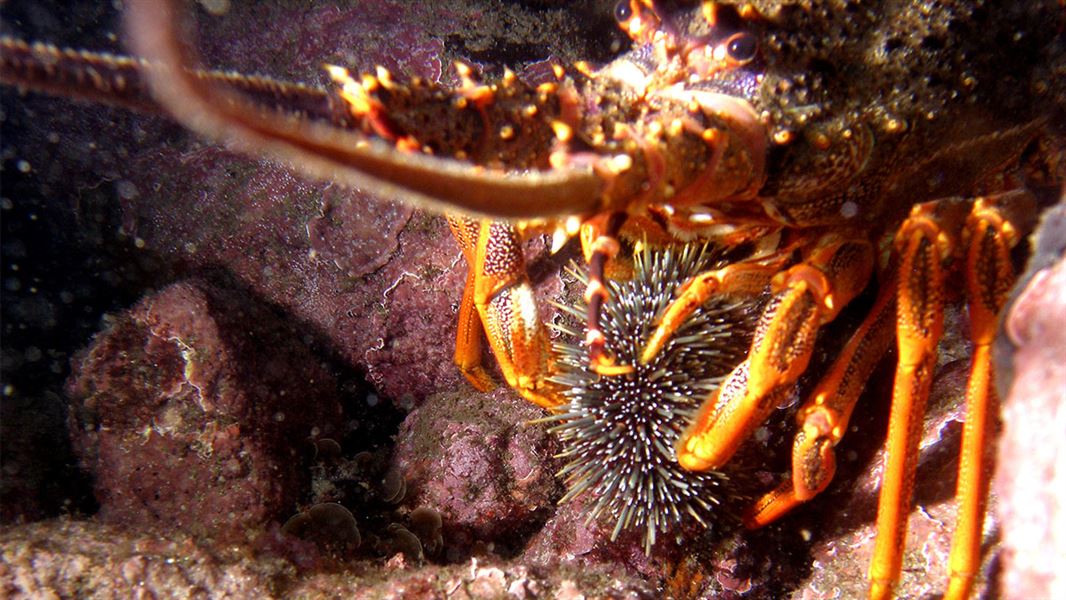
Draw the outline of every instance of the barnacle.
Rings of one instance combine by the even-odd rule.
[[[710,525],[720,500],[730,494],[726,474],[714,471],[699,473],[684,471],[677,463],[674,444],[702,402],[743,357],[749,343],[756,300],[720,296],[704,304],[679,331],[652,363],[641,365],[638,359],[658,316],[671,300],[677,287],[686,279],[723,261],[721,253],[705,245],[692,244],[665,249],[636,251],[634,258],[634,277],[628,281],[610,281],[610,299],[605,306],[602,324],[609,346],[619,363],[637,365],[630,374],[604,377],[591,370],[577,331],[559,326],[566,339],[556,345],[560,355],[560,370],[554,379],[565,388],[569,403],[547,420],[566,447],[560,454],[569,461],[561,471],[569,488],[563,502],[587,493],[593,498],[588,520],[605,515],[614,520],[612,539],[628,528],[644,528],[644,550],[649,551],[659,532],[672,528],[687,516],[706,527]],[[559,307],[581,320],[585,313],[584,305]],[[581,270],[570,269],[580,281],[585,278]]]

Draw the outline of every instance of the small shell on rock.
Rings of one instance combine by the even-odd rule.
[[[316,458],[320,461],[331,461],[341,456],[342,450],[338,442],[329,438],[322,438],[315,441],[317,451]]]
[[[422,544],[418,537],[399,523],[393,523],[388,526],[387,530],[391,536],[386,545],[390,555],[398,553],[403,553],[406,559],[420,565],[424,559]]]
[[[410,529],[421,541],[426,554],[434,556],[443,548],[442,525],[442,519],[440,513],[432,508],[423,506],[416,509],[409,514]]]
[[[367,451],[363,451],[356,454],[352,459],[357,469],[362,473],[369,472],[373,467],[375,460],[373,453]]]
[[[381,482],[380,491],[382,499],[386,502],[392,504],[397,504],[401,502],[406,494],[406,480],[402,472],[397,469],[391,469],[385,476]]]
[[[339,555],[345,555],[361,545],[361,538],[354,515],[346,508],[335,502],[318,503],[305,511],[290,518],[282,527],[282,532],[314,543],[324,552]]]
[[[340,445],[335,441],[329,438],[318,438],[310,437],[307,439],[308,447],[307,455],[311,463],[326,463],[331,462],[340,457],[342,451]]]

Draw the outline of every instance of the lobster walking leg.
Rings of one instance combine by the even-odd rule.
[[[455,351],[453,360],[461,372],[475,389],[486,392],[494,388],[495,384],[481,362],[484,330],[475,302],[476,272],[476,250],[480,227],[479,222],[470,218],[448,217],[449,226],[462,251],[468,267],[463,293],[459,310]]]
[[[804,371],[810,358],[817,329],[830,320],[866,285],[873,266],[873,251],[868,241],[827,234],[819,239],[803,263],[796,265],[774,277],[771,286],[776,295],[767,307],[759,324],[747,359],[731,372],[718,390],[705,401],[692,425],[679,440],[677,451],[679,463],[687,469],[700,471],[717,468],[726,463],[752,431],[765,419]]]
[[[590,367],[601,375],[614,376],[626,374],[633,371],[632,365],[617,365],[612,357],[608,356],[606,350],[606,338],[600,327],[600,316],[604,305],[608,300],[608,293],[605,279],[607,266],[619,253],[620,245],[617,236],[626,216],[624,213],[608,213],[606,216],[592,220],[582,225],[581,231],[583,251],[589,266],[588,283],[585,294],[585,301],[588,307],[586,343],[588,350]]]
[[[453,217],[449,219],[452,232],[462,249],[469,268],[460,315],[455,358],[457,364],[469,381],[480,391],[491,387],[491,379],[480,363],[480,331],[484,331],[506,381],[526,399],[547,409],[557,406],[563,401],[555,385],[547,381],[554,369],[554,355],[545,329],[538,315],[537,307],[526,271],[519,236],[514,227],[506,223]],[[474,319],[474,309],[479,319]]]
[[[714,295],[727,294],[756,295],[764,291],[781,267],[775,264],[749,263],[741,263],[729,265],[720,269],[700,274],[685,282],[680,289],[675,300],[667,307],[642,352],[641,362],[647,364],[658,354],[670,338],[702,304]]]
[[[835,472],[835,455],[833,450],[848,429],[848,422],[868,378],[893,341],[894,332],[896,271],[893,269],[869,314],[835,361],[830,370],[797,413],[798,432],[795,437],[792,455],[792,475],[777,488],[758,499],[746,513],[744,519],[746,526],[756,528],[772,522],[800,504],[808,501],[827,487]]]
[[[1017,192],[992,200],[977,200],[967,223],[968,240],[965,270],[972,339],[974,345],[970,379],[967,391],[966,416],[960,453],[956,498],[958,518],[949,561],[950,577],[946,600],[968,598],[980,561],[980,546],[995,444],[994,439],[998,401],[993,383],[991,347],[996,331],[998,314],[1004,303],[1014,276],[1009,251],[1019,238],[1015,225],[1005,212],[1008,197],[1016,207],[1024,203]]]
[[[957,198],[917,205],[896,235],[896,258],[872,310],[796,416],[800,427],[794,442],[792,477],[758,500],[745,514],[745,524],[753,528],[768,524],[825,489],[835,472],[834,446],[840,441],[865,382],[896,334],[899,350],[886,453],[886,463],[878,513],[878,534],[870,575],[870,598],[888,598],[899,577],[916,466],[921,425],[936,360],[936,347],[942,333],[946,273],[960,248],[959,231],[967,241],[964,268],[966,276],[974,354],[967,396],[967,413],[960,460],[957,494],[959,516],[951,553],[948,599],[967,598],[980,560],[981,533],[988,490],[996,399],[992,381],[990,346],[995,335],[996,319],[1013,279],[1010,254],[1027,210],[1031,211],[1033,199],[1024,192],[1012,192],[990,199],[979,199],[971,203]]]
[[[936,362],[936,348],[943,331],[945,264],[950,262],[956,244],[950,233],[958,230],[965,206],[955,199],[917,205],[897,233],[895,248],[901,258],[897,309],[897,339],[899,354],[894,384],[885,454],[885,464],[877,515],[877,537],[869,574],[871,598],[889,598],[899,577],[918,454],[922,420]]]
[[[956,233],[962,231],[967,243],[964,267],[975,351],[967,394],[967,409],[957,487],[959,517],[951,552],[948,598],[966,598],[979,564],[980,541],[990,475],[991,445],[996,399],[992,384],[990,348],[995,332],[997,315],[1013,279],[1009,253],[1019,237],[1017,231],[1023,207],[1032,207],[1032,198],[1024,192],[1012,192],[990,199],[976,199],[963,226],[969,203],[956,199],[917,205],[898,233],[896,247],[901,259],[897,325],[899,356],[890,418],[885,467],[878,510],[878,534],[870,570],[870,598],[888,598],[899,578],[916,468],[922,419],[936,360],[936,345],[943,330],[942,315],[946,265],[961,246]]]

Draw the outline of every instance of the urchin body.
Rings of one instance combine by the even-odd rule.
[[[559,414],[548,419],[566,448],[559,454],[569,461],[560,473],[569,487],[563,502],[587,493],[593,500],[588,519],[603,517],[613,520],[612,541],[624,530],[643,529],[645,551],[650,550],[660,532],[670,530],[689,520],[710,527],[722,498],[729,494],[726,475],[717,471],[689,472],[678,466],[674,446],[705,398],[719,385],[725,375],[743,358],[751,337],[755,302],[750,298],[718,297],[703,305],[650,363],[641,364],[639,358],[659,314],[671,301],[677,288],[690,277],[723,261],[721,256],[705,245],[694,244],[635,252],[633,278],[609,283],[611,296],[604,309],[602,327],[618,363],[636,366],[630,374],[603,377],[589,367],[585,348],[578,343],[579,333],[563,327],[564,341],[558,344],[560,370],[554,379],[565,388],[568,401]],[[584,316],[585,306],[562,307],[579,319]]]

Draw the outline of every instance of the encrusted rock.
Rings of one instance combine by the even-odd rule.
[[[1066,502],[1062,496],[1066,485],[1066,442],[1063,437],[1066,426],[1066,330],[1063,326],[1066,315],[1066,204],[1061,204],[1045,214],[1028,272],[1023,276],[1003,321],[1004,334],[997,340],[997,350],[1002,360],[996,366],[1003,374],[999,379],[1003,396],[1003,430],[999,444],[997,475],[993,485],[1000,498],[999,513],[1004,548],[1004,572],[1001,589],[1006,598],[1066,597],[1066,578],[1062,571],[1062,557],[1066,555]]]
[[[302,446],[312,432],[328,433],[340,423],[340,408],[334,379],[298,340],[294,326],[282,324],[269,310],[241,292],[220,289],[200,281],[186,281],[147,297],[112,323],[75,362],[69,385],[72,442],[84,468],[93,473],[101,519],[107,522],[153,524],[203,533],[235,532],[289,515],[310,475],[301,465]]]
[[[406,474],[410,506],[426,506],[439,511],[443,522],[443,538],[446,558],[453,560],[466,556],[476,542],[505,555],[519,551],[525,540],[550,514],[561,490],[553,475],[555,469],[551,441],[544,426],[528,424],[530,420],[544,416],[542,410],[515,397],[509,389],[501,388],[489,394],[442,394],[432,397],[410,414],[401,427],[395,457],[396,465]]]
[[[517,563],[473,559],[449,566],[429,565],[416,569],[396,569],[383,578],[380,569],[365,563],[337,571],[302,572],[294,563],[267,550],[250,553],[247,548],[193,538],[183,533],[159,534],[128,527],[117,527],[89,521],[51,521],[0,529],[0,596],[15,598],[93,597],[112,598],[293,598],[416,599],[580,598],[613,598],[628,600],[657,597],[652,587],[617,568],[534,567]]]

